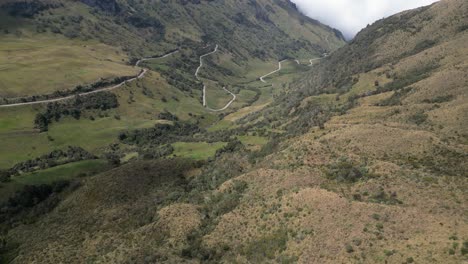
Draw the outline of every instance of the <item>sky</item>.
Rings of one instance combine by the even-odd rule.
[[[404,10],[412,9],[422,6],[428,5],[438,0],[292,0],[304,14],[323,23],[338,29],[344,34],[347,39],[351,39],[363,28],[379,19],[386,17]]]

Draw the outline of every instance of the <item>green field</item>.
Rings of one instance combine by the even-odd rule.
[[[222,142],[211,143],[201,142],[177,142],[171,145],[174,147],[174,151],[173,155],[178,157],[189,158],[197,160],[204,160],[214,156],[217,150],[220,149],[226,145],[226,143]]]
[[[69,40],[63,37],[54,35],[35,36],[19,38],[12,36],[3,36],[0,45],[0,97],[17,97],[47,94],[56,91],[71,89],[78,85],[92,83],[101,78],[111,78],[122,76],[135,75],[139,70],[125,63],[128,59],[124,52],[117,48],[91,41]]]
[[[0,168],[8,168],[16,163],[42,155],[56,149],[62,149],[70,145],[79,146],[96,154],[102,153],[103,148],[112,143],[118,142],[117,137],[120,131],[151,127],[162,121],[157,118],[159,113],[167,110],[178,116],[181,120],[192,121],[199,117],[201,126],[208,126],[216,121],[216,115],[204,109],[198,100],[169,85],[157,73],[147,74],[144,79],[114,91],[119,101],[119,107],[105,112],[88,111],[78,120],[71,118],[63,118],[58,122],[51,123],[47,133],[39,133],[34,127],[34,120],[36,113],[44,110],[42,105],[3,108],[0,112],[0,141],[4,143],[0,149]],[[143,94],[143,88],[151,93],[151,96]]]
[[[28,173],[18,176],[12,177],[11,181],[7,183],[0,183],[0,203],[4,202],[9,197],[26,185],[33,185],[48,184],[59,181],[73,179],[77,177],[91,175],[104,171],[108,168],[107,161],[103,160],[86,160],[67,164],[39,171]]]
[[[239,136],[238,139],[249,149],[253,150],[257,150],[259,149],[268,143],[268,141],[269,141],[267,137],[255,136],[245,135],[247,136]]]
[[[82,175],[93,174],[102,171],[106,167],[107,161],[103,160],[84,160],[86,161],[81,161],[67,164],[43,170],[35,172],[25,174],[18,176],[12,178],[12,181],[20,184],[29,185],[49,184],[50,183],[62,180],[69,180]]]

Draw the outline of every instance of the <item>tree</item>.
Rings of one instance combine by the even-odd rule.
[[[42,132],[48,131],[48,119],[44,114],[40,113],[39,112],[36,116],[34,123],[36,128],[37,128]]]
[[[107,153],[105,156],[105,157],[109,164],[116,167],[120,165],[121,163],[120,158],[117,154],[112,152],[113,153]]]

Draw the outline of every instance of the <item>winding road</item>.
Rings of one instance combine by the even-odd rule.
[[[311,63],[307,66],[313,66],[313,62],[317,60],[321,60],[323,58],[318,58],[314,59],[310,59],[309,61]]]
[[[228,90],[224,86],[222,89],[226,91],[227,93],[231,94],[233,98],[222,108],[220,109],[213,109],[207,106],[206,93],[206,85],[203,83],[203,106],[207,109],[211,111],[218,112],[226,110],[237,98],[235,94]],[[201,56],[200,57],[200,64],[198,68],[196,70],[195,75],[196,79],[202,82],[203,82],[200,77],[199,76],[199,72],[203,66],[203,58],[210,55],[215,53],[218,51],[219,45],[216,45],[214,50],[213,51],[208,53]]]
[[[0,108],[31,105],[49,103],[62,101],[72,99],[77,96],[80,96],[92,94],[104,91],[110,91],[118,88],[126,84],[142,78],[143,78],[149,70],[145,68],[142,68],[138,76],[135,77],[122,82],[116,85],[102,88],[94,90],[89,92],[85,92],[57,98],[28,102],[8,104],[0,105]],[[157,57],[142,58],[135,63],[135,67],[138,67],[142,62],[150,60],[164,58],[172,55],[180,51],[176,50],[161,56]]]
[[[282,69],[282,65],[281,64],[286,61],[288,60],[282,60],[284,61],[280,61],[278,65],[278,69],[275,70],[267,74],[262,76],[259,78],[261,82],[266,83],[268,83],[263,79],[275,73],[280,71]]]
[[[281,61],[280,61],[277,69],[267,74],[260,77],[259,80],[264,83],[268,83],[269,82],[265,81],[265,78],[275,73],[280,71],[282,69],[282,65],[281,64],[286,61],[288,61],[288,59],[285,60]],[[309,60],[310,64],[307,66],[313,66],[313,62],[317,60],[320,60],[328,56],[328,53],[324,53],[322,57],[318,58],[312,59]],[[296,59],[294,61],[299,65],[300,65],[300,61]]]

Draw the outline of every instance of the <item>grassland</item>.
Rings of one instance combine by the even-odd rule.
[[[213,157],[218,149],[220,149],[226,145],[226,143],[220,142],[213,143],[199,142],[191,143],[193,142],[177,142],[171,145],[174,147],[174,151],[173,155],[176,157],[189,158],[197,160],[205,160]]]
[[[165,111],[169,111],[178,116],[181,120],[194,121],[199,120],[202,125],[212,124],[216,120],[216,116],[205,110],[198,100],[169,85],[156,73],[150,73],[144,79],[115,91],[119,101],[119,108],[102,112],[88,112],[79,120],[64,118],[59,122],[53,123],[47,133],[40,133],[34,127],[34,119],[37,112],[42,110],[42,106],[26,106],[3,109],[0,113],[0,138],[5,144],[0,150],[1,161],[0,168],[6,168],[20,161],[36,157],[56,149],[60,149],[70,145],[80,146],[93,153],[100,154],[107,145],[118,142],[117,135],[122,131],[150,127],[162,121],[158,119],[158,114]]]
[[[13,194],[24,186],[27,185],[33,185],[50,184],[54,182],[73,179],[84,176],[92,175],[107,170],[107,161],[103,160],[84,160],[86,161],[81,161],[58,166],[47,169],[29,173],[23,174],[19,176],[12,177],[11,181],[0,185],[0,203],[5,201]]]
[[[69,180],[77,177],[81,175],[94,174],[98,172],[102,171],[106,168],[107,161],[103,160],[87,160],[85,161],[75,162],[39,171],[25,174],[18,176],[12,178],[13,182],[26,185],[33,185],[46,184],[62,180]]]
[[[14,36],[3,36],[0,45],[0,97],[19,97],[46,94],[71,89],[78,85],[93,83],[101,78],[112,78],[123,76],[135,75],[139,70],[130,66],[126,65],[127,57],[125,53],[118,48],[91,41],[70,40],[56,35],[26,35],[20,39]]]
[[[260,148],[267,144],[269,140],[268,139],[267,137],[255,136],[250,135],[246,135],[244,136],[239,136],[238,139],[250,150],[256,151],[257,150],[262,149]]]

